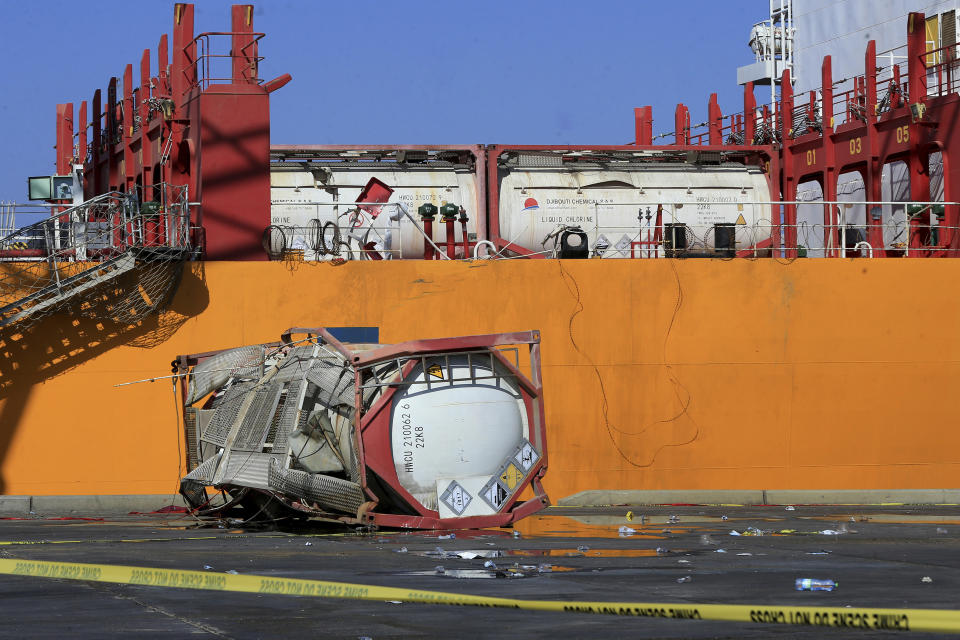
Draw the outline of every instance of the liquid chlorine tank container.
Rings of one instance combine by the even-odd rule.
[[[765,167],[726,161],[701,154],[684,163],[684,155],[623,150],[611,151],[518,149],[492,152],[487,165],[496,168],[496,182],[490,175],[495,194],[488,226],[491,237],[511,251],[542,252],[552,250],[559,228],[578,226],[586,234],[591,254],[606,258],[661,257],[671,246],[694,253],[708,254],[747,250],[770,239],[772,230],[769,177]],[[652,242],[658,238],[670,239],[665,243]]]

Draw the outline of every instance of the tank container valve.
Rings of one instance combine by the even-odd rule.
[[[427,220],[433,220],[437,213],[437,207],[433,204],[428,202],[421,205],[418,209],[418,213],[422,219]]]
[[[456,218],[456,217],[459,212],[459,208],[456,204],[448,203],[443,205],[440,209],[440,213],[444,220],[452,219]]]

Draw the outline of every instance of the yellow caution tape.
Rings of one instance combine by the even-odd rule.
[[[0,559],[0,574],[175,588],[346,599],[393,601],[533,610],[676,619],[689,619],[855,629],[960,633],[960,611],[949,610],[778,606],[674,603],[527,600],[327,581],[143,567],[10,559]]]
[[[227,540],[245,538],[290,538],[295,536],[284,534],[242,534],[226,536],[202,536],[142,538],[138,539],[91,539],[69,540],[32,540],[0,541],[0,546],[29,545],[78,544],[98,543],[102,544],[113,543],[139,543],[192,541],[201,540]],[[296,537],[310,537],[317,535],[334,537],[345,534],[309,534]]]

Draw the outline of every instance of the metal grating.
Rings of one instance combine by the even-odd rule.
[[[183,478],[183,480],[189,480],[207,485],[211,483],[222,455],[221,453],[217,453],[199,465]]]
[[[288,386],[286,396],[286,401],[281,411],[276,432],[272,440],[273,448],[273,453],[283,452],[287,445],[289,435],[295,426],[300,414],[300,396],[304,381],[294,381]]]
[[[218,484],[232,484],[264,489],[268,489],[268,471],[274,456],[269,454],[254,452],[240,452],[232,451],[227,461],[223,477]]]
[[[283,387],[282,383],[272,381],[257,389],[253,400],[243,419],[233,444],[232,449],[239,451],[258,451],[262,449],[265,438],[280,399]]]
[[[957,44],[956,37],[956,15],[955,10],[950,10],[943,13],[941,20],[941,30],[942,28],[941,45],[946,48],[944,54],[951,57],[943,62],[951,62],[956,55],[953,46]]]
[[[364,501],[362,489],[358,484],[349,481],[320,474],[312,474],[301,471],[284,469],[277,464],[272,464],[269,469],[269,488],[284,493],[316,502],[323,508],[346,513],[355,514]]]
[[[295,379],[302,379],[309,369],[314,349],[313,345],[307,345],[293,348],[278,366],[278,371],[273,380],[281,382],[288,382]]]
[[[204,441],[221,446],[225,444],[226,439],[241,409],[245,395],[255,384],[250,382],[243,382],[232,385],[225,393],[217,408],[215,413],[201,437]]]
[[[230,376],[259,378],[263,357],[263,346],[255,345],[225,351],[211,357],[194,367],[189,382],[187,397],[185,404],[191,404],[198,401],[212,391],[226,383]]]
[[[317,400],[325,406],[334,406],[338,404],[354,405],[354,391],[352,370],[325,360],[319,360],[309,370],[306,375],[307,380],[317,386],[320,390]]]
[[[517,157],[519,167],[550,168],[559,167],[563,166],[563,159],[560,155],[554,154],[549,155],[521,153]]]
[[[193,407],[186,407],[184,410],[184,427],[186,432],[187,450],[187,470],[191,471],[198,466],[199,454],[199,434],[197,424],[197,409]]]

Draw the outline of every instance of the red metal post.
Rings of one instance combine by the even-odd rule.
[[[233,5],[231,12],[232,49],[231,53],[232,61],[232,82],[239,84],[255,84],[257,80],[257,43],[252,35],[253,29],[253,5],[248,4],[244,5]]]
[[[194,37],[194,5],[185,3],[177,3],[174,8],[173,45],[171,55],[170,76],[171,98],[174,104],[174,111],[169,133],[169,140],[164,142],[164,148],[168,150],[166,174],[168,185],[187,186],[190,190],[190,196],[194,197],[198,191],[194,188],[198,182],[197,167],[193,167],[195,156],[191,151],[190,141],[186,140],[186,131],[189,121],[187,110],[187,94],[197,85],[196,44]],[[197,224],[201,221],[193,217],[190,222]],[[174,171],[174,158],[176,162],[176,171]]]
[[[781,83],[781,97],[779,105],[779,120],[778,125],[781,135],[783,164],[781,172],[782,178],[782,188],[781,200],[795,201],[796,190],[793,155],[790,153],[792,144],[791,133],[791,115],[793,111],[793,93],[789,69],[783,71]],[[792,204],[786,204],[784,208],[784,213],[786,257],[791,258],[797,257],[797,206]]]
[[[168,38],[166,34],[162,34],[158,44],[157,54],[158,62],[157,89],[155,94],[165,97],[169,97],[170,93],[169,74]]]
[[[681,103],[677,105],[675,112],[675,144],[685,146],[690,144],[690,121],[688,108]]]
[[[186,93],[197,84],[196,45],[194,41],[194,5],[184,3],[176,3],[174,9],[174,21],[173,46],[170,83],[171,83],[172,95],[177,107],[181,107],[184,101]]]
[[[87,188],[91,195],[96,195],[102,193],[102,169],[101,164],[103,151],[102,130],[101,90],[97,89],[94,93],[93,99],[92,128],[92,141],[93,151],[91,155],[92,170],[92,174],[91,178],[87,180],[88,184],[93,184]]]
[[[723,143],[722,134],[722,113],[718,105],[716,93],[711,93],[708,104],[708,141],[710,145],[720,145]]]
[[[71,161],[73,157],[73,103],[57,104],[56,111],[56,174],[65,175],[71,172]]]
[[[168,39],[167,34],[163,34],[159,40],[157,52],[158,72],[155,96],[171,100],[171,91],[169,73]],[[158,131],[157,141],[158,163],[163,157],[167,141],[171,134],[171,127],[165,123]],[[169,184],[171,180],[170,162],[159,165],[159,182]]]
[[[823,61],[822,70],[822,84],[821,88],[822,110],[822,121],[823,137],[826,139],[833,134],[834,125],[833,108],[832,64],[831,56],[826,56]]]
[[[635,117],[635,145],[647,146],[652,145],[652,106],[644,106],[634,109]]]
[[[150,53],[149,49],[145,49],[141,57],[140,72],[139,104],[137,106],[137,112],[140,118],[140,174],[144,192],[143,197],[145,201],[154,199],[150,188],[153,183],[152,177],[153,175],[152,146],[149,135],[150,126],[149,117],[149,106],[148,102],[151,98]]]
[[[864,61],[866,84],[866,114],[865,147],[868,155],[865,165],[864,176],[866,197],[868,201],[880,201],[882,197],[882,166],[880,162],[877,122],[876,41],[871,39],[867,44]],[[878,205],[867,205],[865,212],[866,240],[872,246],[873,257],[885,257],[882,221],[882,207]],[[894,95],[891,91],[891,109],[896,107]],[[894,66],[894,77],[897,78],[897,68]]]
[[[909,107],[919,117],[913,117],[909,126],[909,153],[908,160],[911,200],[918,202],[930,201],[928,158],[927,148],[921,143],[926,134],[922,125],[922,110],[926,108],[927,89],[926,58],[926,40],[925,17],[923,13],[915,12],[908,15],[907,53],[908,57],[908,85]],[[924,212],[909,222],[911,257],[920,257],[923,253],[914,250],[929,244],[929,212]]]
[[[56,113],[56,174],[64,175],[72,173],[73,145],[73,103],[57,104]],[[61,207],[51,210],[52,213],[65,210]],[[53,193],[53,199],[57,199]],[[66,218],[61,221],[66,222]]]
[[[105,140],[105,144],[107,159],[107,177],[106,190],[118,188],[120,184],[115,171],[115,149],[117,130],[118,126],[117,119],[117,78],[112,76],[108,84],[107,94]]]
[[[832,202],[837,200],[837,188],[838,172],[836,164],[836,152],[831,128],[824,112],[823,121],[822,149],[823,161],[823,192],[825,201]],[[825,257],[840,255],[838,250],[840,236],[838,226],[839,217],[836,213],[837,209],[835,204],[824,204],[824,237]],[[830,55],[823,58],[822,67],[821,90],[826,112],[827,98],[830,95],[832,105],[832,63]],[[811,91],[809,96],[808,113],[812,119],[816,96],[816,91]],[[834,247],[833,253],[825,249],[829,247]]]
[[[424,260],[435,260],[433,245],[431,244],[433,239],[433,217],[424,217],[423,220],[425,239],[424,237]]]
[[[123,85],[123,166],[121,171],[123,180],[123,189],[127,192],[131,191],[135,182],[135,158],[132,146],[133,142],[133,128],[135,108],[133,94],[133,73],[131,64],[127,64],[124,71]]]
[[[925,59],[926,55],[926,43],[925,14],[917,12],[911,12],[908,16],[907,54],[908,58],[908,89],[909,103],[914,104],[925,101],[927,93],[927,79]]]
[[[897,89],[891,101],[891,108],[898,108],[903,106],[901,77],[900,72],[900,67],[896,64],[893,68],[893,78],[892,83]]]
[[[456,247],[455,234],[455,226],[456,218],[452,216],[444,216],[443,220],[445,224],[446,238],[446,253],[448,258],[452,260],[455,258]]]
[[[87,154],[87,101],[82,101],[80,106],[78,118],[79,123],[78,134],[78,140],[77,151],[78,163],[83,164]]]

